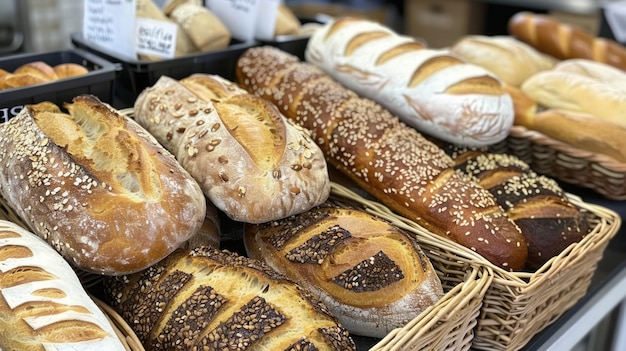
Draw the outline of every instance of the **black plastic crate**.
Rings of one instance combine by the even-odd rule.
[[[244,42],[233,39],[228,47],[222,50],[190,54],[185,56],[157,61],[131,60],[121,57],[97,44],[85,39],[81,33],[75,33],[71,35],[71,40],[74,46],[88,51],[105,59],[122,65],[122,72],[116,83],[116,97],[129,107],[132,107],[137,96],[146,88],[155,84],[161,76],[168,76],[175,79],[181,79],[195,73],[203,73],[216,74],[230,80],[235,80],[235,73],[236,63],[241,54],[247,49],[260,44],[256,41]]]
[[[71,102],[74,97],[83,94],[92,94],[104,102],[111,103],[114,93],[114,82],[120,67],[102,58],[83,50],[77,49],[68,49],[43,53],[31,53],[14,55],[0,58],[0,68],[12,72],[24,64],[36,61],[42,61],[52,66],[64,63],[76,63],[84,66],[90,71],[85,74],[41,84],[10,89],[0,90],[0,123],[4,123],[19,113],[24,105],[37,103],[45,101],[49,101],[61,106],[66,102]]]

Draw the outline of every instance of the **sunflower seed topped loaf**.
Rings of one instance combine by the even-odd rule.
[[[368,98],[376,101],[396,115],[405,123],[414,127],[423,133],[456,144],[472,146],[486,146],[503,140],[509,134],[514,118],[512,101],[503,89],[499,78],[480,66],[468,63],[444,50],[429,49],[412,37],[397,34],[389,28],[374,21],[350,17],[343,17],[327,23],[319,30],[312,34],[305,51],[306,61],[318,66],[343,85]]]
[[[346,331],[329,312],[325,305],[290,280],[258,261],[227,251],[202,247],[189,251],[179,250],[164,260],[143,272],[127,276],[108,277],[105,281],[105,294],[110,301],[110,305],[127,320],[147,350],[324,350],[347,351],[356,349],[354,342]]]
[[[276,48],[265,46],[247,49],[238,60],[236,73],[239,85],[274,102],[284,114],[312,132],[314,139],[325,153],[328,162],[350,178],[360,187],[393,210],[432,231],[474,250],[493,263],[508,270],[516,270],[524,267],[527,256],[526,244],[520,230],[497,203],[493,195],[453,168],[454,161],[441,149],[372,100],[362,98],[339,84],[318,68]]]
[[[234,83],[218,76],[197,74],[179,81],[163,76],[153,86],[146,89],[140,94],[135,103],[135,118],[167,148],[200,184],[204,192],[211,202],[233,220],[250,223],[261,223],[305,211],[325,201],[330,194],[330,185],[326,163],[324,156],[305,130],[285,118],[273,104],[238,87]]]
[[[429,259],[425,256],[416,240],[410,235],[367,212],[328,205],[322,205],[306,212],[278,221],[254,225],[248,224],[244,226],[244,244],[249,256],[263,261],[279,272],[289,277],[321,299],[347,330],[354,334],[382,338],[394,329],[403,327],[427,308],[435,304],[444,295],[441,283]]]
[[[198,184],[180,165],[171,154],[160,145],[141,126],[91,95],[80,95],[66,105],[67,114],[54,104],[49,102],[26,106],[17,116],[0,126],[0,192],[8,204],[34,233],[43,238],[75,266],[99,274],[124,274],[144,269],[168,255],[194,235],[203,223],[206,212],[206,201]]]
[[[0,219],[0,350],[13,351],[70,350],[119,351],[125,350],[107,318],[83,288],[78,277],[70,265],[51,247],[39,237],[14,223]]]
[[[579,241],[588,233],[589,229],[585,210],[578,208],[568,200],[565,194],[556,181],[548,177],[536,174],[529,165],[513,155],[491,153],[453,146],[449,146],[444,149],[450,153],[456,163],[456,168],[461,170],[491,192],[510,217],[520,227],[528,245],[528,255],[527,268],[533,270],[540,267],[571,244]]]

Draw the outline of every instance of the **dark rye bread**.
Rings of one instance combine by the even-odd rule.
[[[204,247],[200,247],[190,251],[179,250],[158,264],[141,273],[126,276],[110,277],[105,280],[105,297],[113,308],[127,321],[147,350],[182,350],[186,351],[203,350],[325,350],[344,351],[355,350],[356,346],[348,333],[329,312],[326,306],[292,281],[260,262],[231,252]]]
[[[418,223],[431,231],[461,244],[477,252],[494,264],[508,270],[517,270],[524,267],[527,257],[526,243],[519,229],[507,216],[490,193],[453,168],[454,162],[445,152],[373,101],[362,98],[333,80],[319,69],[279,49],[265,46],[249,49],[240,57],[236,71],[238,83],[243,87],[275,103],[287,117],[311,131],[314,139],[325,153],[327,161],[380,201],[398,213]]]
[[[568,200],[563,191],[556,181],[545,176],[536,174],[527,163],[512,155],[489,153],[452,146],[444,148],[456,162],[456,168],[461,170],[491,192],[510,217],[520,227],[528,245],[528,255],[527,268],[532,269],[537,269],[572,243],[580,241],[589,231],[589,226],[587,220],[586,211],[577,207]]]

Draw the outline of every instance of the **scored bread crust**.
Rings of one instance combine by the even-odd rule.
[[[91,95],[80,95],[70,104],[66,104],[69,114],[62,113],[56,105],[49,103],[27,106],[16,116],[0,128],[0,192],[9,205],[36,234],[43,238],[74,265],[85,270],[101,274],[124,274],[144,269],[165,257],[195,234],[205,219],[206,201],[198,184],[177,162],[174,157],[136,123]]]
[[[197,75],[178,81],[163,75],[154,86],[144,89],[135,102],[135,119],[154,135],[178,160],[200,184],[207,197],[231,219],[249,223],[259,223],[282,218],[305,211],[325,201],[330,194],[330,183],[325,159],[320,149],[311,139],[305,130],[286,119],[270,102],[236,87],[233,83],[214,75]]]
[[[346,329],[352,333],[372,337],[384,337],[393,329],[402,327],[440,299],[443,294],[441,283],[429,259],[425,256],[416,240],[405,232],[374,216],[359,210],[322,205],[307,212],[278,221],[256,225],[244,225],[244,245],[249,256],[260,260],[289,277],[321,299]]]
[[[437,50],[426,48],[413,38],[397,34],[389,28],[374,21],[345,17],[330,22],[312,35],[307,45],[305,53],[306,61],[320,67],[337,81],[361,95],[379,103],[396,115],[405,123],[417,129],[421,132],[452,143],[471,146],[486,146],[503,140],[509,133],[514,117],[511,98],[503,91],[499,77],[479,66],[467,63],[450,54],[448,50]]]
[[[200,247],[190,251],[180,249],[164,260],[143,272],[121,277],[109,277],[104,282],[106,297],[121,316],[127,320],[147,350],[239,350],[245,344],[245,350],[307,350],[342,351],[357,350],[349,334],[330,313],[324,304],[290,280],[258,261],[227,251]]]
[[[0,219],[0,316],[0,349],[7,350],[35,351],[44,350],[100,350],[121,351],[125,350],[107,318],[85,291],[72,267],[53,249],[39,237],[14,223]]]

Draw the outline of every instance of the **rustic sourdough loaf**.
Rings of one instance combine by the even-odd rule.
[[[435,233],[459,243],[479,253],[498,266],[514,270],[524,268],[527,256],[526,243],[519,229],[505,213],[490,193],[453,168],[454,162],[444,151],[425,138],[414,129],[403,124],[387,110],[371,100],[362,98],[333,80],[320,69],[276,48],[265,46],[247,49],[238,60],[236,73],[238,82],[247,89],[274,102],[284,114],[312,132],[314,139],[325,153],[328,162],[349,177],[363,189],[398,213],[416,222]]]
[[[144,269],[165,257],[195,234],[205,219],[206,201],[198,184],[155,139],[136,123],[122,115],[110,106],[89,95],[81,95],[66,105],[68,113],[62,112],[59,107],[49,102],[26,106],[17,116],[0,126],[0,192],[8,204],[35,233],[43,238],[73,264],[85,270],[102,274],[123,274]]]

